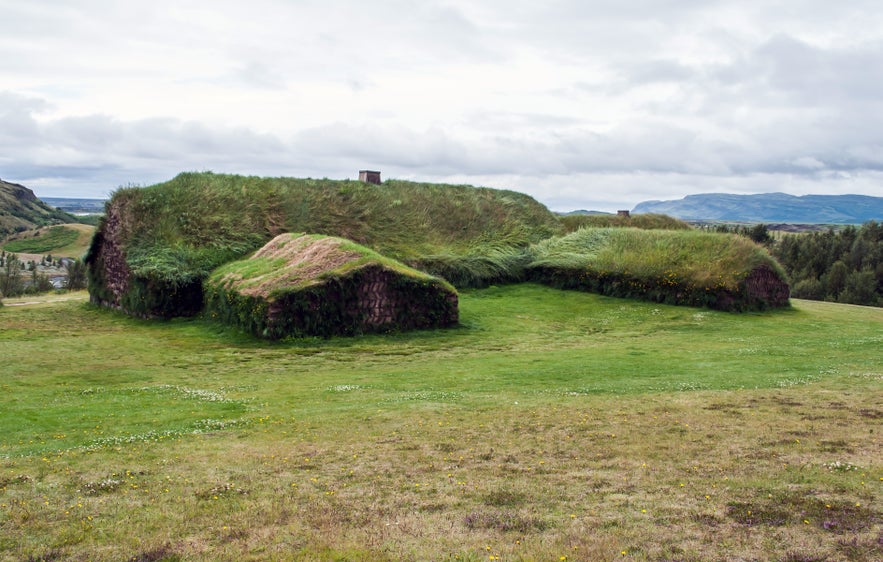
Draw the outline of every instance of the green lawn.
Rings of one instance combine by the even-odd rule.
[[[798,300],[790,310],[740,315],[600,297],[530,285],[462,291],[460,328],[382,336],[266,343],[201,320],[142,321],[73,301],[0,308],[0,559],[181,560],[575,560],[877,560],[881,558],[883,465],[883,310]]]

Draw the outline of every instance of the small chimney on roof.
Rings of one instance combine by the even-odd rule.
[[[359,170],[359,180],[362,182],[374,184],[381,184],[380,171],[364,170]]]
[[[618,210],[617,212],[617,216],[628,218],[630,217],[630,211],[628,210]]]

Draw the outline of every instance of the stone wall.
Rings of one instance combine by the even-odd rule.
[[[361,283],[356,289],[357,298],[353,313],[360,317],[367,330],[375,330],[387,327],[395,328],[405,326],[415,319],[426,315],[425,305],[414,298],[413,293],[397,291],[394,287],[395,274],[387,270],[371,268],[361,279]],[[441,320],[440,325],[453,325],[458,321],[457,295],[453,293],[445,296],[451,306],[447,317]],[[431,327],[429,326],[413,326],[417,327]]]
[[[121,307],[120,298],[128,289],[130,273],[120,241],[127,239],[128,210],[125,204],[118,201],[107,208],[104,225],[95,235],[101,239],[93,241],[91,253],[87,258],[87,265],[92,270],[92,275],[100,276],[104,279],[98,292],[94,283],[90,283],[90,297],[93,303],[116,308]]]
[[[760,266],[751,271],[745,281],[750,302],[766,303],[765,308],[776,308],[789,306],[790,289],[789,285],[783,279],[767,266]]]

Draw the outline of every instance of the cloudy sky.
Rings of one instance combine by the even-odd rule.
[[[189,170],[277,176],[355,178],[359,169],[379,169],[387,177],[511,188],[531,194],[554,210],[631,208],[640,201],[707,192],[883,195],[883,11],[876,0],[366,0],[0,0],[0,179],[26,184],[40,196],[103,197],[121,185],[150,185]]]

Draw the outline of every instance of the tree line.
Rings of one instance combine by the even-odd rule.
[[[871,221],[859,227],[852,226],[815,232],[772,236],[765,225],[730,228],[717,226],[718,230],[736,232],[768,247],[771,253],[784,267],[790,279],[792,297],[796,298],[875,306],[883,306],[883,224]]]
[[[47,274],[40,272],[33,261],[27,262],[20,260],[16,254],[3,251],[0,254],[0,297],[14,297],[29,294],[38,294],[51,291],[56,288]],[[87,284],[86,268],[83,261],[69,258],[52,260],[51,255],[40,260],[42,266],[54,265],[63,267],[65,274],[62,288],[69,290],[84,289]]]

